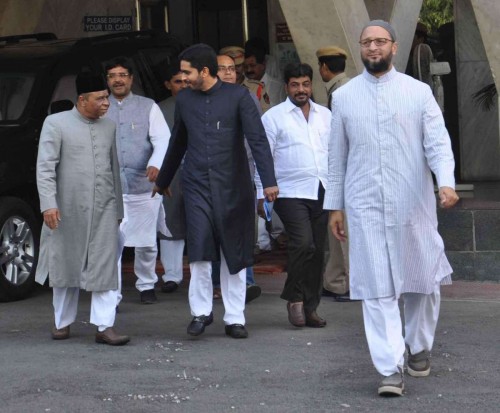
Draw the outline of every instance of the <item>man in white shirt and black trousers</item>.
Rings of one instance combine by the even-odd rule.
[[[293,63],[286,66],[284,73],[285,87],[288,97],[286,101],[270,109],[263,115],[262,120],[273,155],[276,177],[280,191],[280,196],[274,203],[274,209],[284,224],[288,237],[288,276],[280,298],[287,301],[288,317],[291,324],[295,326],[323,327],[327,324],[316,312],[321,297],[324,248],[328,217],[323,208],[324,188],[327,182],[328,164],[328,145],[331,115],[329,110],[311,101],[313,72],[309,65]],[[258,194],[259,202],[259,213],[263,216],[263,195],[261,190]],[[261,186],[257,176],[256,185],[259,191]]]

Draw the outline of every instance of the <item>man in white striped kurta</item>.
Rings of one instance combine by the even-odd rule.
[[[431,171],[436,175],[441,207],[452,207],[458,199],[454,189],[454,161],[449,139],[440,110],[428,86],[396,71],[391,63],[392,57],[398,50],[394,30],[386,22],[374,21],[367,25],[361,34],[361,54],[366,70],[333,94],[331,138],[329,150],[329,180],[323,208],[330,210],[330,227],[337,238],[344,241],[342,208],[349,218],[350,240],[350,298],[363,300],[363,313],[367,340],[375,367],[385,377],[379,388],[379,394],[401,394],[403,390],[402,368],[404,363],[405,344],[409,347],[408,371],[411,376],[426,376],[431,371],[427,353],[431,350],[439,311],[439,283],[450,282],[452,269],[445,255],[443,242],[437,231],[436,201]],[[403,338],[398,302],[402,294],[405,302],[405,333]]]

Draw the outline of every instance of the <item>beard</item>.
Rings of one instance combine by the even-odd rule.
[[[201,75],[193,82],[194,81],[189,82],[189,87],[195,90],[200,90],[202,87],[203,83],[203,79]]]
[[[304,106],[309,102],[309,98],[311,98],[306,94],[302,94],[300,95],[294,95],[294,97],[289,99],[291,100],[291,101],[295,106],[300,107]],[[302,101],[299,101],[295,98],[300,97],[304,97],[304,96],[308,98]]]
[[[391,52],[389,55],[385,57],[381,57],[379,61],[374,62],[362,57],[362,61],[365,67],[369,73],[373,74],[377,74],[387,72],[391,64],[393,55]]]

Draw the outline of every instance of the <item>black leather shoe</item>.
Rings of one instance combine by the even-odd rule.
[[[248,336],[248,332],[244,326],[240,324],[233,324],[229,325],[225,325],[225,333],[233,338],[237,339],[242,338],[247,338]]]
[[[193,336],[197,336],[203,333],[205,329],[205,327],[213,323],[213,314],[211,311],[210,315],[206,316],[205,315],[197,316],[193,317],[193,318],[191,322],[188,326],[187,331],[188,334]]]
[[[166,281],[161,287],[161,291],[164,293],[171,293],[177,290],[178,286],[178,284],[172,281]]]
[[[344,294],[334,294],[333,298],[334,298],[335,301],[340,302],[346,302],[359,301],[357,300],[352,300],[350,297],[350,292],[348,291]]]
[[[253,300],[257,298],[261,295],[261,289],[259,286],[255,285],[248,285],[246,289],[246,292],[245,303],[248,303]]]
[[[140,293],[140,299],[142,304],[153,304],[157,302],[157,298],[154,289],[149,289],[151,290],[145,290],[141,292]]]
[[[342,294],[335,293],[325,289],[323,289],[322,294],[322,296],[331,297],[336,301],[339,302],[343,302],[358,301],[356,300],[351,300],[350,297],[350,293],[348,290],[346,293]]]

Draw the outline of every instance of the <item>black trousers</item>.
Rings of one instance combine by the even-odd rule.
[[[288,275],[281,295],[282,299],[292,302],[304,301],[304,311],[309,312],[315,311],[319,304],[323,284],[322,275],[324,256],[325,239],[327,230],[328,212],[323,210],[324,188],[320,185],[318,193],[318,200],[313,200],[297,198],[278,198],[274,204],[274,208],[284,225],[289,238],[288,243],[288,256],[287,271]]]

